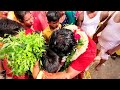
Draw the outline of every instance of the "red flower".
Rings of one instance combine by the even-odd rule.
[[[76,33],[76,29],[74,32],[74,37],[76,41],[80,39],[80,35]]]
[[[29,28],[25,30],[25,31],[26,36],[28,34],[32,34],[33,30]]]

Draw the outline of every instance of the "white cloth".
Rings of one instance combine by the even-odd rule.
[[[113,16],[112,16],[108,22],[108,24],[105,28],[101,33],[101,34],[98,39],[99,44],[106,50],[112,49],[120,44],[120,23],[113,22],[115,21],[113,20],[115,16],[118,12],[119,11],[116,11]]]
[[[109,51],[105,49],[98,43],[97,45],[97,49],[100,50],[99,55],[98,53],[98,57],[100,57],[100,59],[108,60],[108,59],[110,55],[109,55],[105,52]]]
[[[99,26],[100,19],[101,11],[98,11],[95,17],[94,17],[90,19],[88,16],[86,11],[84,11],[84,19],[81,27],[83,30],[84,31],[85,31],[88,36],[92,37],[95,33],[97,29],[98,24]]]

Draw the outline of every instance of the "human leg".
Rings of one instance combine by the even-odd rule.
[[[104,62],[105,64],[106,60],[105,59],[101,59],[99,63],[96,65],[95,70],[99,71],[98,70],[100,69],[101,65],[103,65]]]
[[[100,62],[96,65],[95,69],[98,70],[99,70],[99,69],[101,66],[102,65],[107,61],[110,55],[109,56],[106,52],[108,51],[106,50],[102,47],[101,46],[100,51],[98,55],[100,58]]]

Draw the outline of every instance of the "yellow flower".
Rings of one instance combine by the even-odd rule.
[[[79,49],[82,47],[79,45],[77,45],[76,48]]]

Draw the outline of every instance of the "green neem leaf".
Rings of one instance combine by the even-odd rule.
[[[2,58],[3,59],[5,54],[7,54],[8,62],[8,67],[9,65],[12,69],[13,75],[22,75],[26,73],[28,71],[32,71],[32,69],[34,65],[37,60],[40,60],[41,56],[42,58],[42,53],[45,52],[45,41],[42,35],[42,33],[38,34],[39,33],[34,33],[30,35],[26,35],[25,36],[24,31],[20,31],[19,33],[19,37],[11,36],[8,37],[3,39],[0,39],[0,40],[5,43],[4,44],[2,48],[0,50],[0,58]]]

